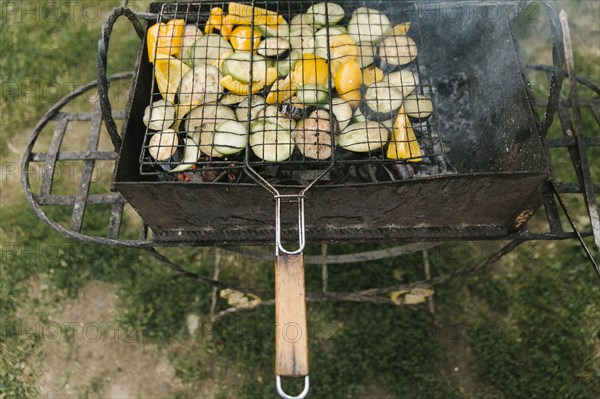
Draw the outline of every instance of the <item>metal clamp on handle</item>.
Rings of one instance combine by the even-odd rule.
[[[307,395],[309,391],[309,377],[308,375],[304,377],[304,388],[302,392],[298,395],[296,396],[291,396],[285,393],[282,388],[281,383],[281,376],[277,375],[276,378],[276,386],[277,392],[280,397],[284,399],[304,399]]]
[[[275,195],[276,207],[276,256],[281,253],[291,255],[301,254],[305,246],[305,232],[304,209],[304,196],[300,194],[301,195]],[[282,199],[288,199],[288,202],[298,202],[298,240],[299,248],[293,251],[289,251],[282,246],[281,237],[281,207]]]

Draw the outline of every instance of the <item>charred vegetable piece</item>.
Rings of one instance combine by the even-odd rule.
[[[264,109],[266,105],[264,97],[257,95],[253,95],[251,99],[247,97],[238,105],[235,112],[238,120],[241,121],[248,121],[248,112],[250,107],[250,121],[255,120],[258,116],[259,112]]]
[[[156,130],[164,130],[170,128],[175,121],[176,114],[176,110],[173,104],[165,100],[158,100],[146,107],[143,118],[143,122],[149,129]]]
[[[364,7],[360,7],[354,11],[347,27],[348,32],[355,42],[361,42],[365,41],[377,44],[384,38],[389,29],[391,29],[391,24],[387,16],[377,10]]]
[[[247,51],[254,50],[258,49],[261,43],[261,34],[257,31],[248,26],[237,26],[231,33],[229,40],[234,50],[239,51]]]
[[[259,158],[269,162],[281,162],[287,160],[292,154],[294,147],[294,141],[289,131],[276,124],[263,119],[256,121],[251,124],[251,134],[249,140],[250,145],[253,152]]]
[[[431,114],[433,110],[433,106],[431,100],[427,97],[423,95],[419,94],[413,94],[404,99],[404,110],[409,117],[417,119],[423,119],[428,118]]]
[[[337,144],[344,149],[355,152],[370,152],[378,149],[387,144],[389,134],[388,130],[378,122],[370,121],[351,124],[337,136]]]
[[[410,121],[404,111],[404,109],[401,109],[396,117],[393,128],[393,137],[387,151],[387,158],[394,159],[407,159],[411,162],[418,162],[422,161],[420,148]]]
[[[298,97],[293,97],[288,101],[283,103],[280,108],[280,112],[290,119],[297,121],[306,117],[308,112],[313,108],[311,107],[306,107],[306,105],[299,101]]]
[[[148,152],[154,160],[162,162],[170,161],[177,162],[181,160],[182,154],[182,148],[179,147],[179,140],[177,132],[171,129],[167,129],[153,134],[150,139],[148,145]]]
[[[276,37],[269,37],[260,43],[257,49],[258,54],[269,58],[278,59],[283,59],[287,57],[290,51],[290,42],[284,38]]]
[[[229,155],[238,153],[245,149],[248,137],[248,133],[244,124],[232,120],[228,120],[217,125],[213,133],[213,147],[217,152],[225,155]]]
[[[413,61],[417,56],[417,46],[413,39],[404,35],[394,35],[385,39],[379,46],[374,58],[376,65],[386,73],[392,72],[400,67]]]
[[[345,14],[343,8],[339,4],[333,3],[329,3],[321,2],[323,3],[318,3],[311,6],[307,9],[306,14],[312,17],[312,23],[318,25],[323,26],[328,25],[332,26],[337,24],[343,19]]]
[[[200,65],[195,67],[184,75],[179,88],[179,104],[186,104],[199,105],[205,103],[216,103],[223,90],[221,82],[221,75],[219,71],[216,67],[209,65]]]
[[[332,130],[330,115],[328,111],[322,110],[317,110],[312,113],[306,118],[298,122],[293,132],[296,143],[301,153],[307,158],[321,160],[330,158],[332,153],[332,135],[335,131],[335,125]]]

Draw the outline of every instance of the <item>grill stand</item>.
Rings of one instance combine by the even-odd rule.
[[[253,296],[272,296],[272,292],[232,286],[219,280],[217,269],[214,279],[203,277],[174,263],[155,248],[168,244],[154,241],[148,227],[140,220],[140,234],[138,239],[121,239],[121,228],[126,201],[119,193],[90,194],[90,185],[96,161],[117,161],[116,151],[100,151],[98,145],[102,119],[106,123],[114,148],[118,149],[120,140],[114,119],[124,119],[124,111],[111,111],[107,93],[108,83],[131,79],[133,74],[127,73],[106,77],[106,50],[112,26],[104,30],[99,45],[99,86],[94,82],[77,89],[54,105],[36,125],[24,153],[21,171],[22,183],[26,199],[39,218],[63,235],[84,242],[143,249],[158,261],[178,274],[218,289],[231,289]],[[581,119],[581,108],[589,107],[600,126],[600,102],[598,98],[580,99],[577,92],[578,84],[586,86],[600,95],[598,86],[575,75],[566,13],[560,14],[570,88],[569,98],[559,97],[562,68],[556,62],[562,51],[560,47],[554,49],[555,67],[533,65],[527,69],[547,73],[552,85],[549,101],[536,105],[546,110],[541,132],[546,132],[554,114],[553,108],[557,109],[565,137],[561,139],[545,139],[546,156],[551,160],[549,148],[568,148],[577,177],[577,182],[563,182],[549,181],[541,187],[549,230],[541,232],[530,231],[525,224],[530,215],[523,215],[524,222],[518,231],[502,238],[511,241],[490,256],[470,266],[451,273],[400,286],[376,288],[354,292],[331,292],[327,290],[327,264],[360,262],[397,256],[407,253],[426,250],[437,244],[433,243],[408,244],[385,250],[346,255],[316,257],[303,257],[304,240],[303,228],[299,228],[299,250],[287,251],[281,246],[281,236],[277,235],[277,283],[280,287],[288,287],[287,292],[310,302],[333,301],[364,302],[397,305],[388,295],[395,291],[434,286],[482,269],[492,264],[524,242],[531,240],[557,240],[577,238],[600,277],[600,270],[583,238],[592,236],[600,249],[600,225],[595,194],[600,188],[600,184],[592,182],[586,149],[593,146],[600,146],[600,137],[591,137],[584,135]],[[290,397],[281,390],[281,376],[305,376],[305,387],[299,398],[307,395],[309,383],[306,344],[279,340],[277,344],[278,349],[276,387],[282,397]],[[55,170],[60,161],[83,161],[82,178],[76,195],[53,195],[52,188]],[[111,209],[106,236],[90,236],[82,232],[83,219],[88,205],[109,205]],[[85,120],[91,124],[87,148],[82,151],[60,151],[68,123]],[[562,200],[561,194],[583,194],[590,219],[591,229],[579,233]],[[93,112],[62,112],[63,107],[97,87],[100,101],[104,108],[103,114],[98,106]],[[310,264],[323,263],[323,292],[304,294],[304,262]],[[63,225],[47,216],[41,206],[73,207],[71,223]],[[298,227],[303,227],[303,195],[288,196],[276,193],[277,215],[276,230],[280,231],[279,211],[283,199],[295,199],[299,207]],[[217,313],[211,312],[211,318],[215,323],[224,316],[240,311],[276,304],[277,300],[264,300],[247,307],[233,307]],[[32,164],[44,164],[44,170],[40,192],[34,195],[28,175]],[[54,122],[55,128],[46,153],[32,151],[44,128]],[[113,23],[122,15],[126,16],[140,33],[138,18],[149,17],[142,14],[135,14],[123,7],[113,11],[108,17]],[[281,356],[291,352],[298,361],[298,368],[291,371],[279,367]],[[565,231],[561,223],[558,202],[574,232]],[[306,331],[304,300],[296,309]],[[437,241],[444,240],[444,233],[431,238]],[[551,28],[555,36],[558,29],[551,19]],[[249,255],[264,259],[265,255],[244,252]],[[277,312],[279,322],[288,321]],[[486,235],[483,231],[479,238],[487,239]],[[573,110],[574,122],[570,116],[569,110]],[[530,2],[520,2],[522,8]],[[281,364],[290,364],[284,359]]]

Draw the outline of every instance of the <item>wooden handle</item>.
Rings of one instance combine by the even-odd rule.
[[[276,375],[287,377],[299,377],[308,375],[308,340],[306,314],[305,285],[304,274],[304,263],[303,254],[298,255],[280,255],[276,256],[275,275],[276,339]]]

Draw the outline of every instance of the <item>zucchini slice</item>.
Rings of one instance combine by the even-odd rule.
[[[248,112],[250,107],[250,121],[256,120],[259,116],[259,112],[263,110],[266,106],[265,98],[259,95],[254,95],[250,97],[246,97],[237,107],[235,113],[239,121],[248,121]]]
[[[263,25],[255,25],[254,28],[262,34],[265,38],[274,37],[278,37],[285,38],[289,37],[290,33],[290,27],[287,22],[285,22],[275,25],[271,25],[267,24]]]
[[[385,145],[386,145],[389,137],[389,131],[380,123],[373,121],[353,123],[345,128],[337,137],[337,143],[340,147],[349,151],[358,152],[368,152],[379,149]]]
[[[236,120],[236,113],[230,108],[224,105],[216,104],[210,104],[204,105],[195,108],[186,115],[184,127],[188,134],[202,129],[202,125],[207,123],[215,125],[227,120]]]
[[[288,130],[283,129],[277,124],[264,120],[260,120],[251,123],[251,134],[249,139],[249,143],[254,154],[261,159],[270,162],[281,162],[289,159],[294,149],[294,140]]]
[[[344,100],[340,98],[332,98],[331,101],[332,108],[331,109],[339,125],[339,129],[342,130],[349,125],[352,119],[353,115],[352,109],[350,105]],[[329,104],[325,104],[325,108],[329,110]]]
[[[213,147],[219,154],[230,155],[238,153],[245,149],[248,137],[248,133],[244,124],[236,121],[229,120],[221,123],[216,126],[213,133]]]
[[[388,37],[380,44],[374,57],[375,64],[386,73],[392,72],[401,66],[410,63],[417,57],[417,47],[415,41],[408,36],[402,35],[395,35]]]
[[[163,99],[154,102],[145,108],[143,119],[144,124],[151,130],[164,130],[170,128],[175,121],[176,110],[173,104],[168,101]]]
[[[385,36],[388,30],[392,28],[390,21],[387,16],[377,10],[364,7],[360,7],[353,13],[347,27],[348,33],[356,43],[366,41],[378,44]]]
[[[354,110],[352,121],[355,123],[364,122],[368,121],[367,120],[367,119],[361,111],[360,107],[359,107]]]
[[[404,110],[407,115],[412,118],[417,119],[424,119],[429,117],[433,111],[433,107],[432,102],[428,97],[420,94],[412,94],[404,99]]]
[[[185,25],[184,31],[182,39],[182,48],[180,53],[180,57],[185,58],[188,53],[195,43],[197,39],[203,36],[202,32],[197,26],[192,24],[187,24],[189,25]]]
[[[356,61],[361,69],[362,69],[374,63],[375,48],[372,42],[368,41],[363,41],[358,43],[357,44],[358,52],[356,57]]]
[[[258,47],[257,52],[261,55],[269,58],[278,59],[282,59],[286,58],[289,54],[290,50],[290,42],[284,38],[278,37],[269,37],[261,42]]]
[[[221,78],[221,74],[217,68],[211,65],[197,65],[185,74],[182,79],[178,92],[179,105],[199,105],[205,103],[212,103],[217,102],[223,90],[223,88],[220,82]]]
[[[279,125],[281,129],[287,130],[289,131],[293,130],[296,124],[296,121],[288,117],[280,111],[276,105],[272,104],[267,106],[258,112],[257,119],[262,118],[272,123]]]
[[[396,71],[384,76],[383,80],[380,82],[387,82],[391,86],[396,88],[402,91],[403,97],[406,97],[414,91],[416,87],[419,83],[416,77],[412,71],[406,69],[402,69],[404,70]]]
[[[299,87],[296,96],[298,100],[302,103],[306,105],[321,105],[327,103],[329,100],[329,92],[326,86],[314,83],[316,84],[306,84]]]
[[[314,30],[310,27],[305,25],[301,25],[303,26],[292,28],[290,31],[289,41],[292,49],[296,49],[304,53],[313,53],[315,46]]]
[[[312,29],[313,29],[313,16],[310,14],[305,13],[303,14],[296,14],[290,21],[289,26],[290,24],[290,29],[293,29],[298,27],[307,26]]]
[[[182,158],[176,154],[182,150],[179,146],[179,138],[177,132],[171,129],[166,129],[152,135],[148,144],[148,152],[153,159],[157,161],[166,161],[173,160]]]
[[[364,94],[361,110],[365,116],[369,119],[381,121],[392,118],[402,104],[404,97],[402,91],[386,82],[378,82],[368,86]]]
[[[215,150],[213,146],[214,142],[214,131],[217,124],[211,123],[203,123],[200,128],[193,133],[188,133],[189,137],[193,139],[198,146],[199,150],[211,158],[219,158],[224,156],[224,155]]]
[[[183,158],[180,164],[174,168],[170,170],[171,173],[182,172],[191,168],[199,159],[201,155],[200,149],[197,143],[191,138],[184,138],[184,153]]]
[[[296,143],[301,153],[307,158],[321,160],[327,159],[331,157],[332,151],[331,135],[335,132],[335,125],[332,129],[330,115],[328,111],[324,110],[316,110],[306,118],[298,122],[293,132]]]
[[[251,67],[252,69],[252,81],[255,82],[264,79],[264,74],[270,63],[266,61],[266,59],[260,55],[254,54],[247,52],[238,51],[231,54],[222,62],[222,70],[224,75],[231,75],[236,80],[243,83],[249,83],[251,75]]]
[[[233,49],[229,42],[224,39],[221,35],[215,34],[210,34],[199,37],[195,42],[194,45],[187,50],[182,59],[187,64],[191,66],[195,66],[203,64],[211,64],[219,60],[224,53],[229,52],[233,52]]]
[[[337,24],[344,18],[345,14],[343,8],[339,4],[333,3],[328,3],[322,2],[320,3],[314,4],[307,9],[306,14],[312,17],[312,23],[317,25],[324,26],[328,24],[331,26]]]
[[[285,77],[290,74],[294,67],[296,63],[302,56],[302,52],[296,49],[290,50],[289,56],[285,59],[281,59],[276,62],[276,66],[278,73],[280,77]]]
[[[227,92],[229,93],[226,93],[220,98],[219,103],[220,104],[228,106],[234,105],[238,104],[248,97],[244,95],[241,95],[230,92]]]
[[[333,26],[328,27],[330,28],[322,28],[314,33],[314,50],[316,55],[324,59],[328,59],[328,44],[330,48],[332,46],[333,38],[346,33],[345,29],[341,27]]]

